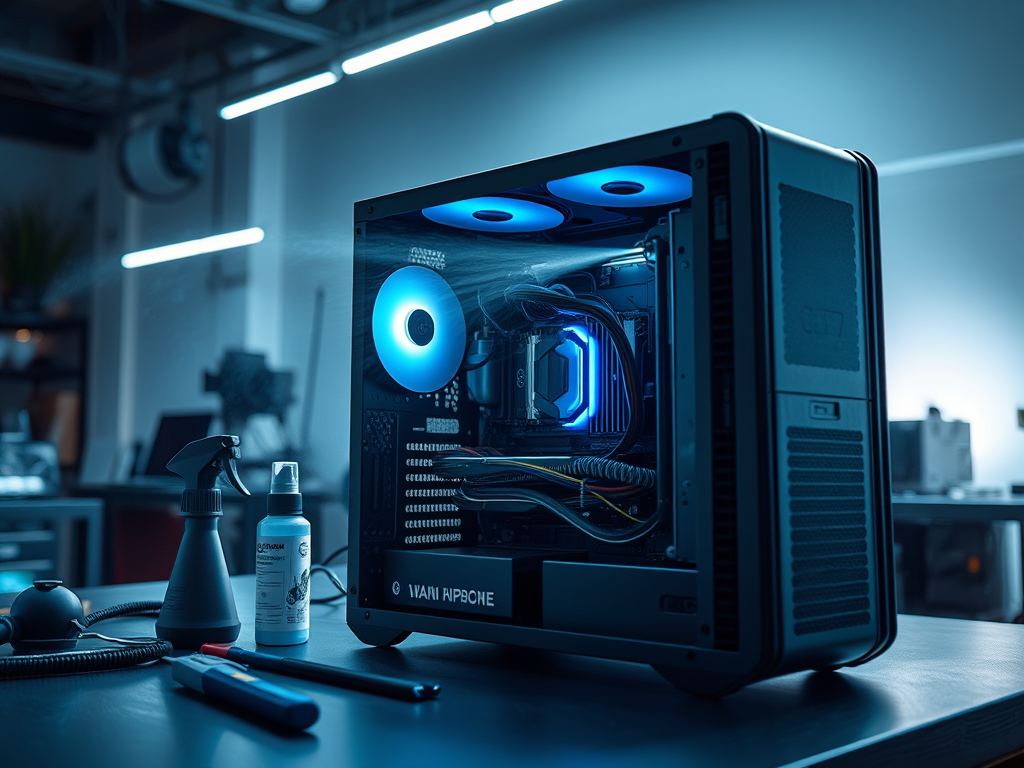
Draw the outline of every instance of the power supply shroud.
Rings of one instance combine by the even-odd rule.
[[[360,202],[355,207],[350,540],[348,623],[360,641],[394,646],[414,631],[649,663],[681,689],[704,695],[724,695],[754,681],[797,670],[862,664],[890,647],[896,632],[875,168],[862,154],[824,147],[731,113],[704,122]]]

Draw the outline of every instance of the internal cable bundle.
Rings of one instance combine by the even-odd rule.
[[[517,308],[530,321],[548,321],[565,316],[593,321],[605,328],[619,360],[629,413],[627,425],[618,443],[603,456],[572,457],[564,464],[552,465],[550,459],[534,460],[524,457],[508,457],[492,451],[465,448],[439,455],[434,461],[435,472],[464,479],[454,501],[479,505],[510,503],[525,504],[546,509],[593,538],[606,543],[623,543],[636,540],[650,533],[659,523],[658,513],[647,519],[636,515],[636,506],[629,503],[638,496],[649,492],[655,487],[655,471],[614,459],[633,451],[642,433],[642,396],[631,345],[619,318],[610,306],[595,295],[576,295],[565,285],[541,286],[519,283],[503,291],[506,303]],[[599,525],[591,518],[601,509],[611,511],[635,524],[622,529]]]
[[[637,488],[652,489],[656,486],[656,472],[652,469],[636,466],[622,462],[598,457],[581,457],[573,460],[563,471],[568,474],[576,476],[593,477],[608,480],[614,480]]]
[[[594,294],[574,294],[567,286],[558,284],[547,287],[518,282],[504,291],[505,302],[531,321],[551,321],[561,317],[582,318],[602,326],[607,332],[619,361],[629,414],[627,425],[618,443],[603,456],[567,457],[565,462],[556,464],[549,458],[511,457],[486,449],[463,448],[437,455],[433,464],[435,471],[446,476],[464,478],[455,496],[456,503],[479,505],[524,504],[545,509],[597,540],[608,543],[624,543],[639,539],[651,532],[659,523],[658,512],[646,519],[637,515],[636,498],[654,490],[656,477],[654,470],[633,465],[614,458],[631,453],[642,435],[642,396],[632,348],[621,322],[611,306]],[[607,527],[594,521],[601,510],[610,511],[634,524],[625,528]]]
[[[496,452],[462,448],[435,457],[433,466],[438,475],[463,476],[463,484],[455,495],[455,501],[476,504],[523,503],[544,508],[596,539],[608,543],[621,543],[635,540],[649,533],[658,523],[657,516],[647,519],[637,516],[635,506],[630,503],[638,496],[650,491],[653,484],[653,471],[606,459],[591,458],[578,460],[580,468],[598,469],[606,478],[601,478],[596,472],[573,474],[575,461],[564,467],[545,466],[527,457],[508,457]],[[637,524],[625,529],[613,529],[598,525],[591,519],[599,509],[604,509]],[[627,479],[614,480],[616,475]],[[553,485],[558,491],[548,491]]]

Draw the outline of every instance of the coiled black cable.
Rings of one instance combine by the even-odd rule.
[[[656,483],[656,474],[655,470],[599,457],[581,457],[574,459],[570,464],[558,469],[566,474],[579,477],[599,478],[618,481],[628,485],[632,485],[647,488],[654,488]]]
[[[0,657],[0,679],[43,677],[100,671],[134,666],[155,661],[172,652],[173,648],[170,642],[163,640],[153,640],[155,642],[133,647],[114,648],[20,656]]]
[[[100,621],[120,617],[154,615],[158,615],[163,603],[159,601],[139,601],[114,606],[90,613],[78,622],[83,630]]]
[[[173,649],[171,642],[154,638],[150,641],[138,641],[131,647],[98,649],[17,656],[0,657],[0,679],[32,678],[101,671],[129,667],[153,662],[171,653]],[[140,601],[115,606],[88,614],[75,624],[83,630],[98,622],[115,617],[153,615],[160,611],[162,603],[158,601]]]

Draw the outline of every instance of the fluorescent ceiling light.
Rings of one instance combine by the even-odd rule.
[[[261,242],[264,238],[264,232],[261,228],[256,227],[247,229],[130,253],[123,256],[121,262],[123,267],[130,269],[211,252],[220,251]]]
[[[494,22],[499,23],[554,4],[562,0],[512,0],[495,7],[490,11],[490,15]]]
[[[434,28],[361,55],[349,59],[343,62],[342,69],[345,74],[351,75],[428,48],[486,28],[494,24],[489,12],[483,11],[447,24]]]
[[[337,83],[341,76],[332,71],[326,71],[291,83],[287,84],[222,107],[219,113],[222,119],[230,120],[252,112],[308,93]]]

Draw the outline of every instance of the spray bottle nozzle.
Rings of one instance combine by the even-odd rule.
[[[272,469],[271,494],[295,494],[299,493],[298,469],[298,462],[273,462]]]
[[[241,457],[239,437],[231,435],[217,435],[189,443],[168,462],[167,469],[185,480],[186,489],[206,490],[215,488],[218,477],[223,473],[232,486],[241,494],[248,496],[250,493],[239,478],[235,461]]]

